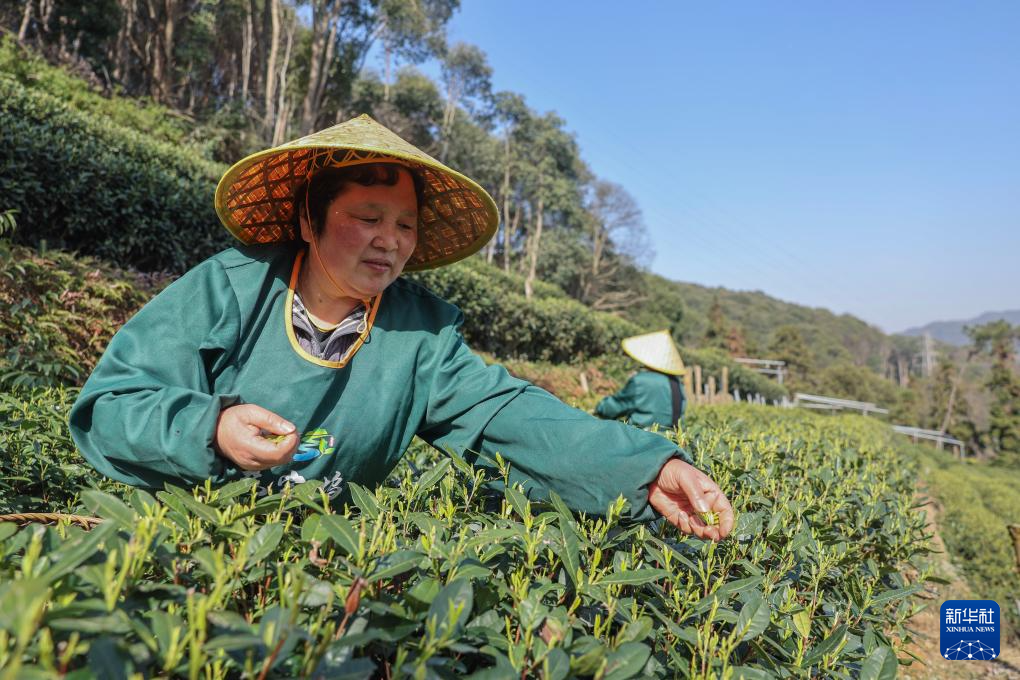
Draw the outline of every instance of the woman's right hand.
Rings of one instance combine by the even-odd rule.
[[[218,419],[213,445],[216,450],[243,470],[263,470],[289,462],[292,458],[298,445],[298,437],[295,426],[290,422],[268,410],[254,404],[240,404],[222,410]],[[276,443],[262,436],[263,432],[286,436]]]

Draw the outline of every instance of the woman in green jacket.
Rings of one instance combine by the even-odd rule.
[[[678,422],[683,422],[687,401],[681,376],[686,372],[683,362],[669,332],[664,330],[627,338],[622,341],[622,347],[627,354],[647,368],[634,374],[618,392],[601,400],[596,407],[596,413],[599,417],[614,419],[623,417],[636,426],[646,428],[656,425],[662,428],[676,429]]]
[[[83,455],[103,474],[133,485],[220,483],[246,476],[257,477],[262,486],[320,478],[331,497],[343,494],[349,481],[372,486],[385,480],[416,434],[436,448],[453,450],[473,461],[499,453],[512,465],[512,476],[536,498],[553,489],[575,510],[599,514],[621,493],[629,502],[631,519],[647,522],[660,513],[686,532],[718,541],[734,525],[731,505],[716,484],[665,438],[619,424],[599,421],[496,366],[486,366],[463,342],[460,311],[399,274],[452,263],[478,251],[495,232],[499,221],[493,199],[474,181],[444,166],[364,115],[345,123],[246,158],[227,170],[216,191],[216,209],[223,223],[243,244],[203,261],[154,298],[116,334],[71,411],[71,432]],[[697,514],[716,511],[719,524],[707,526]]]

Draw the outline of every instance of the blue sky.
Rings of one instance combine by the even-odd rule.
[[[705,3],[520,0],[465,0],[450,29],[450,39],[476,44],[488,54],[496,89],[522,92],[532,109],[557,111],[576,135],[584,157],[598,176],[622,184],[639,201],[656,251],[651,270],[673,279],[768,293],[786,300],[852,313],[890,332],[937,319],[967,318],[988,310],[1020,307],[1020,2],[757,2]]]

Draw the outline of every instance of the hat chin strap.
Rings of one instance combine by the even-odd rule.
[[[356,295],[352,295],[346,292],[336,281],[325,266],[321,258],[317,244],[317,237],[311,221],[308,203],[308,191],[310,183],[310,174],[309,178],[306,182],[306,188],[304,205],[306,222],[308,226],[311,236],[310,245],[317,262],[329,281],[336,291],[342,297],[352,299],[359,299],[365,304],[366,308],[369,306],[371,298],[361,298]]]

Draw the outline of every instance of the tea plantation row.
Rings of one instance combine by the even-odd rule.
[[[559,503],[539,505],[500,483],[506,469],[473,470],[462,461],[416,444],[388,483],[375,491],[350,485],[353,506],[333,509],[316,482],[261,495],[246,481],[218,488],[167,489],[151,493],[95,480],[66,437],[64,419],[74,391],[56,388],[0,395],[0,505],[8,511],[73,510],[105,518],[97,527],[0,524],[0,677],[319,677],[323,678],[396,677],[442,678],[469,673],[478,678],[779,677],[892,678],[909,636],[903,624],[917,608],[913,596],[928,578],[923,520],[913,507],[913,470],[895,454],[884,426],[857,418],[831,418],[750,406],[706,407],[694,412],[685,438],[696,460],[728,491],[739,516],[732,538],[716,545],[681,535],[670,526],[622,526],[617,505],[600,518],[575,516]]]

